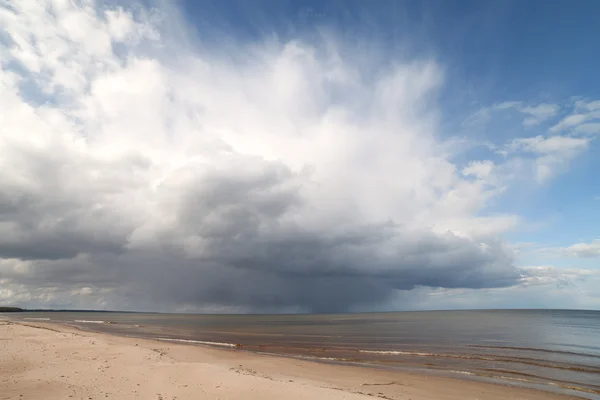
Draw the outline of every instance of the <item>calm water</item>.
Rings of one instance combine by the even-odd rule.
[[[159,338],[164,340],[208,342],[220,346],[240,344],[246,350],[313,358],[326,362],[357,363],[382,367],[426,371],[541,388],[554,391],[571,392],[590,399],[600,399],[600,311],[540,310],[495,310],[491,311],[460,311],[381,313],[326,315],[217,315],[55,312],[12,314],[11,318],[34,320],[43,319],[75,325],[98,331],[142,337]]]

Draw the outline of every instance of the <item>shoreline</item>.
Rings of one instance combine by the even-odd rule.
[[[0,392],[8,394],[7,399],[24,399],[40,396],[46,399],[97,399],[101,398],[182,400],[201,397],[211,399],[299,399],[303,398],[350,399],[382,398],[390,400],[476,399],[581,399],[583,395],[565,395],[540,390],[429,374],[387,370],[362,366],[336,364],[201,345],[143,339],[97,332],[50,322],[24,322],[0,318],[0,375]]]
[[[451,379],[472,381],[509,387],[526,388],[553,394],[571,395],[578,398],[600,400],[600,391],[590,388],[558,379],[547,378],[541,381],[539,376],[503,369],[486,369],[479,371],[429,367],[409,363],[392,365],[383,363],[372,362],[367,359],[359,359],[352,355],[333,355],[327,356],[317,355],[313,352],[301,353],[290,353],[266,350],[269,346],[257,346],[242,344],[236,344],[236,340],[229,342],[219,342],[191,339],[131,334],[120,331],[108,331],[97,328],[101,326],[118,326],[120,322],[91,319],[58,322],[54,319],[37,317],[23,319],[38,322],[46,322],[79,330],[103,334],[162,342],[169,342],[220,349],[232,349],[243,352],[293,360],[304,360],[309,362],[332,365],[381,370],[430,377],[442,377]],[[580,371],[582,367],[577,367],[576,371]]]

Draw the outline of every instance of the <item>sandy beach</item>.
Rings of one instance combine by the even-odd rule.
[[[560,399],[575,398],[532,390],[464,380],[350,366],[329,365],[308,361],[256,354],[242,351],[106,335],[53,324],[15,322],[4,320],[0,322],[0,400],[17,399],[145,399],[168,400],[197,399],[363,399],[371,398],[417,400],[450,399]]]

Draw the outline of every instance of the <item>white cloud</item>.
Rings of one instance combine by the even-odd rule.
[[[493,113],[492,114],[493,109],[489,107],[484,107],[474,112],[467,117],[462,123],[464,127],[471,128],[475,128],[479,127],[484,126],[491,120]]]
[[[564,118],[557,124],[551,127],[550,132],[559,132],[568,128],[573,128],[571,127],[577,126],[583,123],[588,120],[587,115],[583,114],[573,114]]]
[[[557,114],[559,110],[559,106],[555,104],[539,104],[534,106],[527,106],[520,108],[519,112],[530,115],[524,119],[523,124],[526,126],[532,126],[537,125],[553,117]]]
[[[577,100],[571,113],[551,127],[550,131],[554,133],[569,131],[580,134],[595,134],[600,132],[599,128],[600,112],[600,101],[591,101]]]
[[[600,271],[596,270],[572,268],[559,268],[552,266],[532,266],[523,268],[524,275],[518,285],[503,288],[473,289],[421,288],[415,289],[411,296],[398,294],[396,302],[390,309],[398,308],[403,309],[472,309],[474,304],[481,308],[537,308],[600,309],[600,294],[597,289],[600,284]]]
[[[534,137],[514,139],[506,148],[511,152],[531,153],[535,155],[534,164],[536,177],[539,182],[544,182],[551,178],[559,171],[565,169],[569,162],[588,148],[590,140],[586,138],[577,138],[565,136],[553,136],[549,137],[538,136]]]
[[[596,111],[600,111],[600,100],[577,100],[574,105],[576,110],[593,112]]]
[[[583,258],[587,258],[600,257],[600,240],[594,240],[589,243],[578,243],[565,248],[560,249],[560,252],[565,255],[570,256]]]
[[[463,175],[468,176],[473,176],[477,178],[484,179],[489,177],[492,172],[494,168],[494,162],[487,160],[483,161],[473,161],[468,164],[462,171]]]
[[[514,110],[526,115],[522,124],[527,127],[532,127],[551,120],[561,114],[571,111],[571,113],[553,124],[548,131],[549,135],[540,135],[525,138],[521,137],[514,138],[507,145],[496,145],[495,152],[505,157],[508,163],[516,157],[524,157],[523,161],[531,160],[536,180],[541,183],[546,182],[560,172],[564,172],[572,160],[588,148],[592,138],[585,137],[600,131],[600,124],[592,121],[600,117],[599,101],[585,101],[579,100],[567,106],[548,103],[530,104],[520,101],[510,101],[496,104],[479,110],[467,119],[474,124],[486,124],[495,119],[495,113],[510,110]],[[564,131],[569,131],[569,134],[557,134]],[[515,175],[523,172],[514,171]],[[516,166],[520,163],[512,163]],[[522,164],[517,168],[522,168]]]
[[[539,136],[534,137],[515,139],[510,145],[510,149],[514,150],[530,152],[540,154],[548,154],[564,152],[580,151],[586,149],[589,143],[589,140],[584,138],[577,138],[562,136],[545,137]]]
[[[519,101],[508,101],[496,104],[491,108],[493,109],[500,110],[515,109],[519,109],[523,107],[523,103]]]
[[[507,110],[512,109],[524,114],[523,125],[529,127],[537,125],[557,115],[560,110],[559,104],[541,103],[533,105],[528,105],[519,101],[511,101],[497,104],[491,109],[496,110]]]
[[[571,135],[591,135],[600,133],[600,101],[590,101],[579,100],[565,104],[545,103],[527,103],[520,101],[508,101],[481,108],[470,115],[464,122],[464,126],[469,127],[478,126],[480,127],[488,124],[500,113],[510,111],[515,111],[523,115],[522,125],[528,128],[533,128],[543,123],[553,122],[548,132],[552,134],[567,133]],[[560,119],[555,118],[562,115]]]
[[[184,25],[169,14],[154,19],[150,12],[63,2],[21,1],[1,7],[0,26],[7,41],[0,42],[0,300],[29,304],[110,308],[222,309],[264,310],[276,303],[281,309],[332,310],[384,303],[396,292],[417,286],[487,288],[520,283],[520,272],[513,264],[514,253],[501,236],[519,224],[518,215],[486,213],[489,202],[505,190],[503,166],[476,160],[461,169],[454,161],[447,142],[439,138],[437,94],[444,82],[443,66],[429,59],[394,59],[383,65],[364,65],[360,52],[328,37],[320,41],[295,40],[232,44],[232,53],[183,44],[186,38],[172,37],[163,27]],[[577,141],[532,138],[513,142],[514,150],[563,160],[587,146]],[[540,122],[552,112],[550,107],[519,106],[521,111]]]
[[[597,276],[599,275],[598,271],[572,268],[567,268],[563,269],[552,266],[542,265],[544,266],[530,266],[523,269],[529,273],[522,278],[522,286],[541,286],[553,284],[561,286],[569,285],[579,280],[584,279],[589,276]]]
[[[574,132],[580,134],[588,135],[599,134],[600,132],[600,123],[596,122],[598,123],[586,123],[578,125],[574,127]]]

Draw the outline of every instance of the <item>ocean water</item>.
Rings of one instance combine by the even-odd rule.
[[[79,326],[85,329],[123,335],[222,347],[312,359],[323,362],[346,363],[455,376],[537,388],[551,391],[575,394],[585,398],[600,400],[600,311],[548,310],[480,310],[476,311],[445,311],[348,314],[294,315],[207,315],[185,314],[34,312],[5,315],[14,318],[31,321],[47,321]]]

